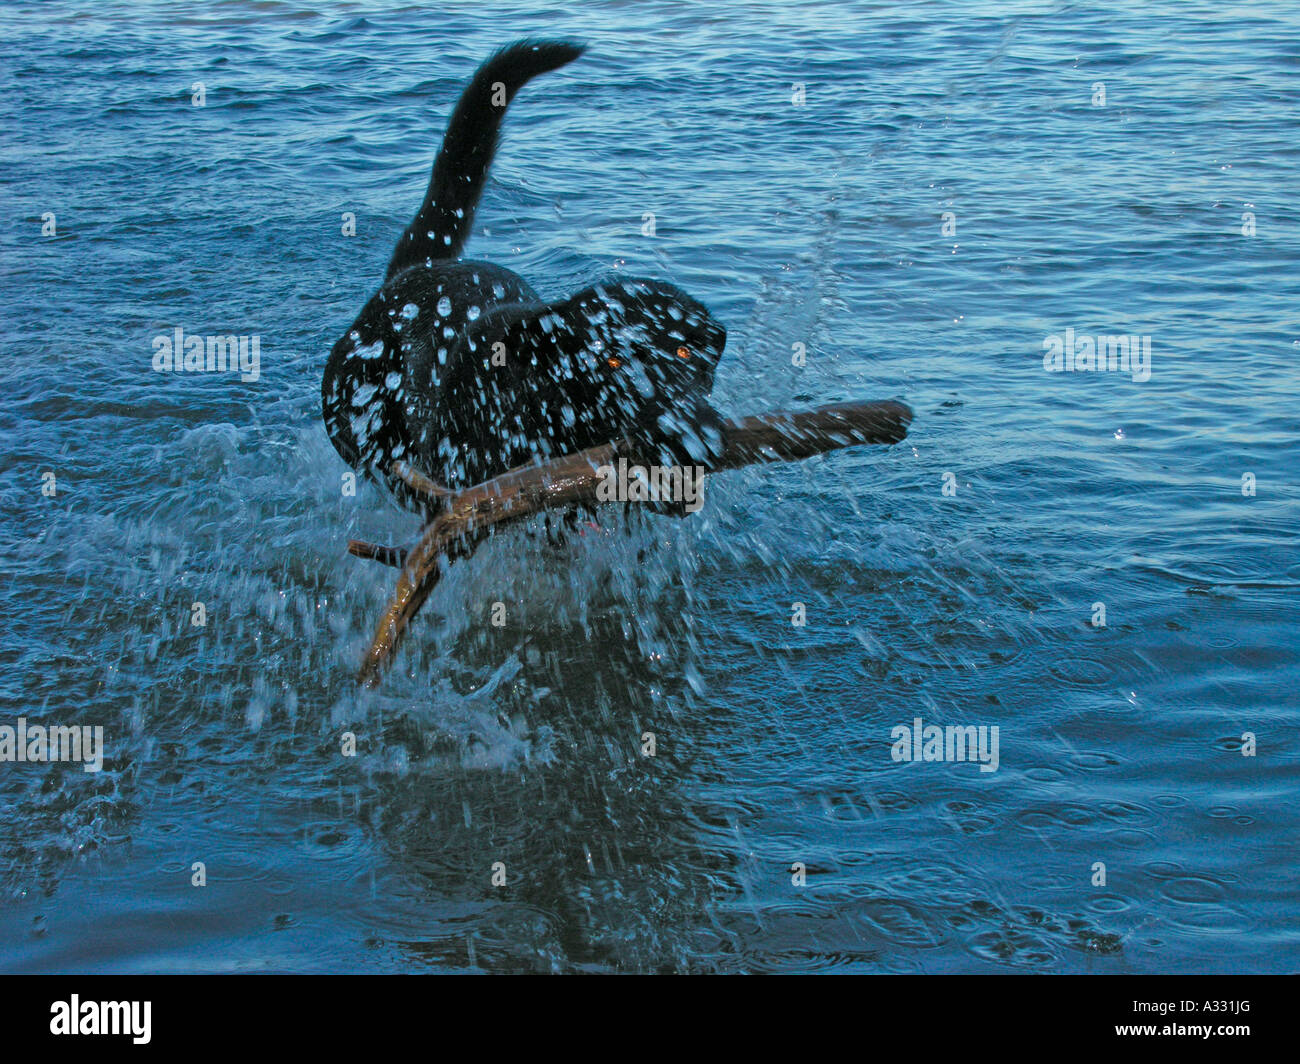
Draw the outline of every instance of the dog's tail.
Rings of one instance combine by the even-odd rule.
[[[427,192],[418,214],[402,235],[387,268],[386,281],[407,266],[429,259],[456,259],[469,235],[473,216],[498,144],[500,124],[511,99],[534,76],[559,68],[580,56],[586,48],[572,43],[524,40],[499,50],[480,67],[452,113],[441,148],[435,160]]]

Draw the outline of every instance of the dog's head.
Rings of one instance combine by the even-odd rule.
[[[622,392],[629,386],[648,399],[647,386],[664,399],[707,396],[712,389],[714,373],[726,345],[726,331],[704,305],[673,285],[657,280],[627,279],[599,283],[572,296],[560,309],[565,323],[579,341],[590,373]]]
[[[726,331],[704,305],[673,285],[657,280],[621,279],[597,284],[575,295],[558,308],[570,340],[569,364],[577,368],[570,392],[583,398],[586,408],[624,426],[624,433],[642,438],[667,462],[706,464],[721,451],[721,419],[709,403],[715,372],[725,347]]]
[[[721,420],[709,403],[715,370],[725,345],[726,332],[702,304],[665,282],[624,279],[591,286],[565,300],[545,306],[518,304],[500,307],[484,315],[450,345],[441,382],[416,435],[439,452],[428,468],[457,468],[447,475],[482,479],[534,458],[553,456],[628,437],[641,441],[647,453],[663,458],[663,464],[707,464],[722,450]]]

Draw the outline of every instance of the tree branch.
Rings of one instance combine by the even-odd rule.
[[[449,491],[407,465],[399,475],[436,513],[410,551],[356,541],[349,543],[349,553],[401,567],[397,585],[361,665],[357,680],[366,686],[375,687],[410,624],[439,579],[443,562],[469,556],[494,529],[543,511],[597,501],[598,469],[626,457],[631,464],[650,464],[626,439],[530,466],[520,467],[456,494]],[[775,412],[726,422],[724,450],[711,472],[765,462],[798,460],[839,448],[871,444],[893,444],[905,438],[912,416],[910,408],[896,401],[837,404],[799,412]]]

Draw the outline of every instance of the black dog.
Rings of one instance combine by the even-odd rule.
[[[525,41],[503,49],[482,65],[453,111],[421,209],[398,241],[382,287],[331,351],[321,389],[325,422],[334,447],[351,466],[389,485],[399,498],[410,501],[406,487],[392,472],[393,461],[406,460],[452,490],[464,488],[521,465],[629,436],[660,464],[710,466],[722,449],[722,420],[707,401],[727,334],[702,305],[667,282],[622,278],[595,285],[561,301],[545,304],[521,277],[489,262],[458,261],[498,142],[498,130],[508,102],[532,77],[572,62],[584,49],[570,43]]]

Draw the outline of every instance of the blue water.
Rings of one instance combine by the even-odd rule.
[[[3,242],[0,720],[103,726],[106,766],[0,764],[0,971],[1293,971],[1300,967],[1297,472],[1300,384],[1300,14],[1294,4],[964,5],[598,3],[570,12],[531,1],[402,8],[337,2],[90,5],[57,1],[0,8]],[[319,381],[327,350],[378,284],[395,238],[415,211],[454,95],[491,49],[525,34],[586,40],[589,54],[517,98],[468,252],[510,266],[551,299],[612,271],[670,279],[709,305],[731,334],[714,395],[728,415],[859,398],[902,397],[917,413],[908,442],[720,475],[695,518],[583,535],[560,551],[522,530],[451,570],[378,693],[359,695],[352,679],[393,574],[344,554],[348,537],[409,541],[415,523],[369,486],[350,496],[319,419]],[[260,337],[259,377],[154,373],[152,340],[173,331]],[[894,760],[891,730],[915,720],[1000,728],[1000,766]],[[1151,375],[1044,370],[1044,339],[1064,332],[1150,336]]]

